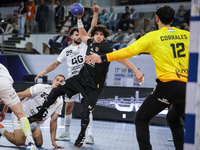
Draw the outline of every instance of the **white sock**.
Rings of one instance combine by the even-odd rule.
[[[65,115],[65,119],[64,121],[65,129],[64,131],[67,135],[69,133],[70,123],[71,125],[72,114],[68,115]]]
[[[28,143],[32,142],[30,143],[34,143],[34,141],[32,137],[32,133],[30,128],[30,124],[27,118],[28,117],[24,117],[20,118],[21,130],[22,128],[22,130],[25,135],[28,142]]]
[[[0,128],[0,133],[4,138],[5,136],[4,135],[4,131],[7,129],[3,128]]]
[[[92,129],[93,117],[92,113],[90,113],[89,118],[89,124],[87,128],[88,130],[88,136],[91,135],[92,137]]]

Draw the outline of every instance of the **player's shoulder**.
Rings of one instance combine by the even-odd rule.
[[[99,48],[106,52],[111,52],[115,50],[114,48],[105,41],[104,41],[99,44]]]
[[[72,47],[72,44],[68,46],[61,51],[67,51],[71,49],[72,49],[73,45]]]
[[[36,88],[40,90],[50,89],[51,87],[51,85],[47,84],[41,84],[39,83],[34,85],[31,87]]]

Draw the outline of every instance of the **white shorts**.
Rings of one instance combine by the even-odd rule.
[[[8,107],[10,107],[18,103],[19,101],[20,103],[20,100],[15,90],[12,85],[12,84],[8,78],[0,77],[0,97],[7,106],[8,104]]]
[[[67,94],[65,97],[65,102],[78,102],[82,99],[82,95],[78,93],[78,94],[75,95],[71,97],[71,99],[67,97]]]
[[[20,122],[15,114],[12,112],[12,121],[14,130],[21,129],[21,125]],[[40,130],[40,125],[36,122],[34,122],[30,124],[31,131],[38,130]]]

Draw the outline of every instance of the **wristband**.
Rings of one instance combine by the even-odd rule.
[[[100,55],[102,62],[107,62],[107,58],[105,53],[104,55]]]
[[[77,24],[78,28],[83,28],[84,27],[82,21],[80,20],[78,20]]]

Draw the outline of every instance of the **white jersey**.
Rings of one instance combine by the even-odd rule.
[[[0,63],[0,78],[5,77],[9,79],[12,84],[13,82],[13,80],[8,71],[6,67]]]
[[[51,85],[47,84],[36,84],[30,88],[31,97],[28,97],[23,100],[22,103],[24,111],[27,117],[29,117],[37,113],[39,113],[38,112],[46,99],[51,90]],[[47,120],[54,112],[58,114],[60,114],[61,111],[63,106],[63,101],[62,96],[61,96],[57,98],[56,102],[49,107],[43,115],[43,121]]]
[[[68,78],[78,74],[81,68],[83,67],[84,63],[84,59],[86,55],[87,45],[82,42],[80,44],[76,46],[72,46],[72,44],[64,49],[63,50],[60,54],[57,59],[60,63],[64,62],[65,60],[67,61],[68,69]]]

